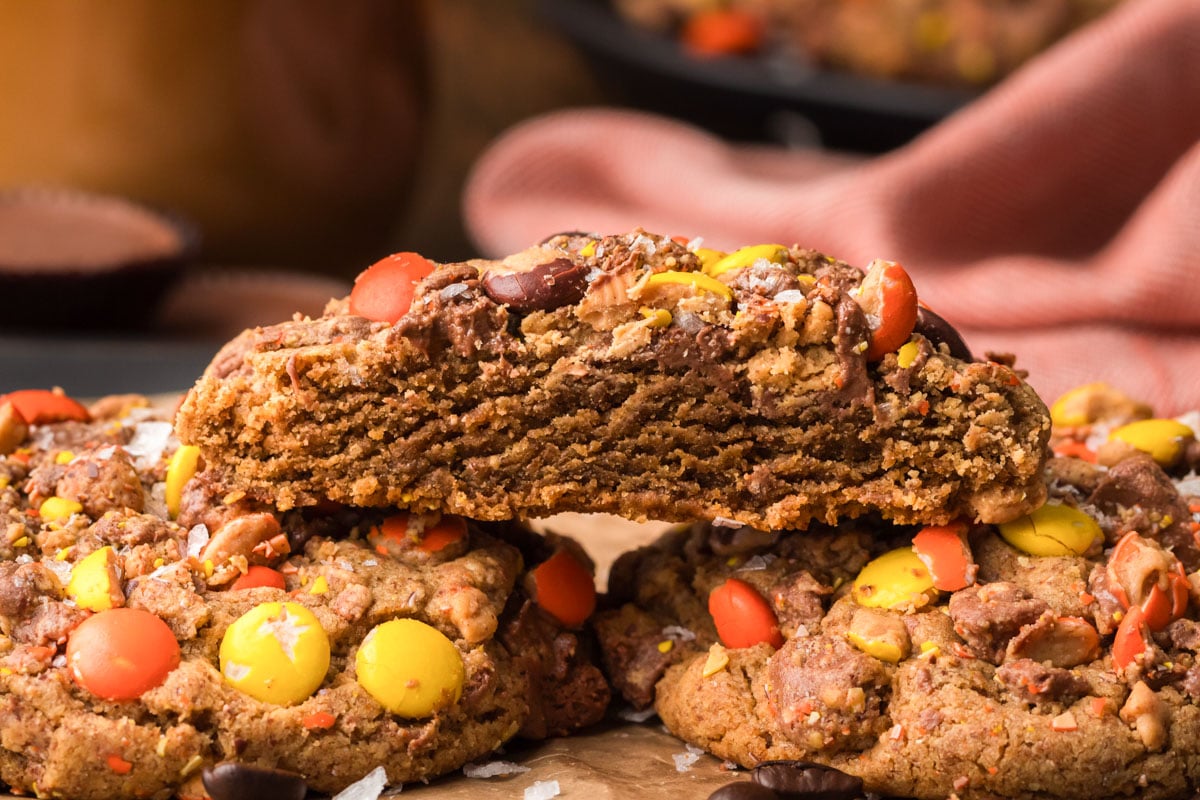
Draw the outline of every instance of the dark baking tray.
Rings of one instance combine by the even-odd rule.
[[[538,0],[538,13],[582,50],[599,77],[628,105],[682,118],[732,140],[806,144],[863,152],[881,152],[898,147],[978,96],[960,89],[872,79],[806,65],[802,58],[784,54],[706,59],[690,56],[675,40],[630,26],[603,0]]]

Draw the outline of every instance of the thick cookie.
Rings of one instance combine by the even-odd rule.
[[[178,448],[169,422],[133,402],[104,402],[90,413],[61,399],[20,394],[0,401],[0,629],[0,779],[16,791],[82,800],[200,795],[201,770],[226,761],[298,774],[312,790],[334,793],[382,765],[391,784],[434,777],[487,754],[511,737],[559,735],[601,718],[610,693],[578,626],[593,594],[586,557],[567,540],[536,535],[516,523],[478,523],[452,517],[419,517],[329,505],[288,514],[215,489],[194,471],[195,452]],[[540,567],[553,561],[576,616],[562,622],[562,605],[533,598],[544,586]]]
[[[697,524],[668,533],[656,544],[620,557],[610,577],[611,606],[596,621],[609,674],[624,698],[641,708],[652,704],[672,733],[746,767],[777,758],[816,761],[861,777],[870,792],[922,798],[1183,798],[1200,788],[1200,614],[1195,592],[1200,566],[1197,466],[1200,456],[1192,431],[1200,416],[1118,425],[1146,415],[1148,410],[1097,386],[1056,407],[1058,456],[1048,466],[1050,501],[1031,515],[1007,524],[904,527],[863,520],[801,534],[767,534],[747,528]],[[1096,411],[1121,413],[1123,420],[1097,420]]]
[[[334,303],[326,315],[248,331],[225,347],[187,396],[178,419],[181,439],[199,447],[216,483],[286,509],[327,501],[459,514],[478,519],[533,518],[565,511],[616,513],[637,520],[732,519],[764,529],[796,528],[873,511],[900,522],[944,522],[959,515],[992,522],[1014,518],[1040,503],[1049,419],[1040,398],[1005,364],[973,360],[952,327],[917,305],[915,288],[900,265],[877,260],[867,272],[809,250],[764,244],[723,255],[638,231],[618,236],[560,235],[502,261],[436,265],[410,255],[376,265],[362,275],[349,302]],[[407,290],[426,269],[410,302]],[[395,321],[372,321],[351,311]]]

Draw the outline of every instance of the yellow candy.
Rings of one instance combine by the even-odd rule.
[[[330,662],[330,646],[328,638],[315,614],[296,602],[269,602],[258,605],[237,619],[226,631],[219,652],[221,672],[227,682],[239,690],[259,700],[280,705],[290,705],[306,699],[322,684]]]
[[[913,609],[927,605],[937,594],[930,573],[911,547],[901,547],[883,554],[867,564],[855,579],[852,588],[852,596],[860,605],[880,608]]]
[[[597,244],[596,240],[589,240],[579,251],[579,256],[586,258],[594,256],[596,252]]]
[[[183,489],[186,483],[196,474],[200,452],[198,447],[191,445],[183,445],[176,450],[169,462],[166,477],[165,497],[168,512],[171,518],[175,518],[180,511]]]
[[[890,663],[897,663],[904,658],[905,654],[897,642],[874,638],[867,638],[855,631],[848,631],[846,635],[848,640],[859,650],[880,660]]]
[[[437,629],[414,619],[397,619],[380,624],[367,635],[359,649],[356,658],[357,680],[367,692],[389,711],[402,717],[414,719],[426,717],[457,702],[461,696],[465,678],[465,669],[458,648]]]
[[[1103,534],[1097,522],[1089,515],[1073,507],[1055,503],[1047,503],[1030,514],[998,526],[1001,537],[1014,547],[1028,554],[1038,556],[1071,556],[1085,554]]]
[[[726,257],[726,252],[705,248],[697,248],[694,252],[701,262],[702,272],[709,273],[710,268],[722,259]]]
[[[56,496],[52,496],[43,501],[39,508],[39,516],[45,523],[66,521],[71,515],[82,512],[81,503]]]
[[[647,286],[672,284],[690,285],[697,289],[713,293],[730,300],[733,295],[731,289],[723,283],[705,274],[696,272],[664,271],[650,276],[647,280]]]
[[[1175,420],[1165,419],[1149,419],[1129,423],[1112,431],[1109,436],[1110,440],[1122,441],[1151,456],[1155,461],[1164,466],[1171,466],[1180,458],[1187,443],[1195,438],[1195,432],[1188,426]]]
[[[758,261],[763,259],[776,263],[781,263],[787,258],[787,248],[777,244],[764,244],[744,247],[729,254],[711,264],[704,264],[704,271],[714,277],[718,276],[728,271],[751,266]]]
[[[897,360],[899,368],[906,369],[914,363],[919,352],[919,347],[915,341],[910,341],[900,347],[897,353]]]
[[[123,602],[124,598],[119,582],[117,567],[117,556],[112,546],[105,546],[93,552],[74,565],[66,590],[67,595],[74,600],[77,606],[92,611],[101,611],[110,609]]]
[[[665,327],[671,324],[673,318],[672,313],[664,309],[641,308],[639,312],[645,319],[649,320],[649,326],[655,328]]]

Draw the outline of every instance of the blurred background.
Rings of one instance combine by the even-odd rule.
[[[900,1],[889,19],[827,18],[821,40],[787,27],[824,14],[816,0],[787,3],[769,38],[742,19],[700,20],[731,7],[720,0],[347,0],[107,0],[103,5],[65,0],[0,0],[0,291],[11,311],[0,322],[0,389],[56,385],[83,396],[113,391],[169,392],[187,388],[219,344],[245,327],[278,321],[297,311],[317,315],[328,298],[345,293],[357,272],[389,252],[412,249],[437,260],[460,260],[481,254],[464,226],[461,196],[473,166],[496,138],[517,123],[557,109],[599,105],[636,107],[682,118],[726,139],[795,148],[831,148],[853,154],[886,153],[969,102],[1035,50],[1113,4],[1110,0],[1050,0],[1053,17],[1024,17],[993,47],[996,20],[978,17],[978,3]],[[888,38],[897,30],[920,31],[915,56]],[[946,46],[951,28],[975,33],[966,50]],[[877,44],[862,58],[843,48],[848,39]]]

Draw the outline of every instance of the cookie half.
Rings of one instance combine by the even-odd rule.
[[[326,315],[248,331],[224,347],[189,394],[178,418],[181,439],[199,447],[220,485],[287,509],[325,502],[458,514],[479,519],[536,518],[563,512],[611,512],[636,520],[731,519],[763,529],[785,529],[873,512],[898,522],[1013,519],[1045,499],[1041,473],[1050,426],[1044,404],[1008,365],[973,359],[951,327],[917,303],[916,291],[902,266],[878,260],[865,271],[799,246],[759,245],[724,254],[641,231],[612,236],[562,234],[502,260],[437,265],[412,254],[397,254],[362,273],[349,300],[332,303]]]

